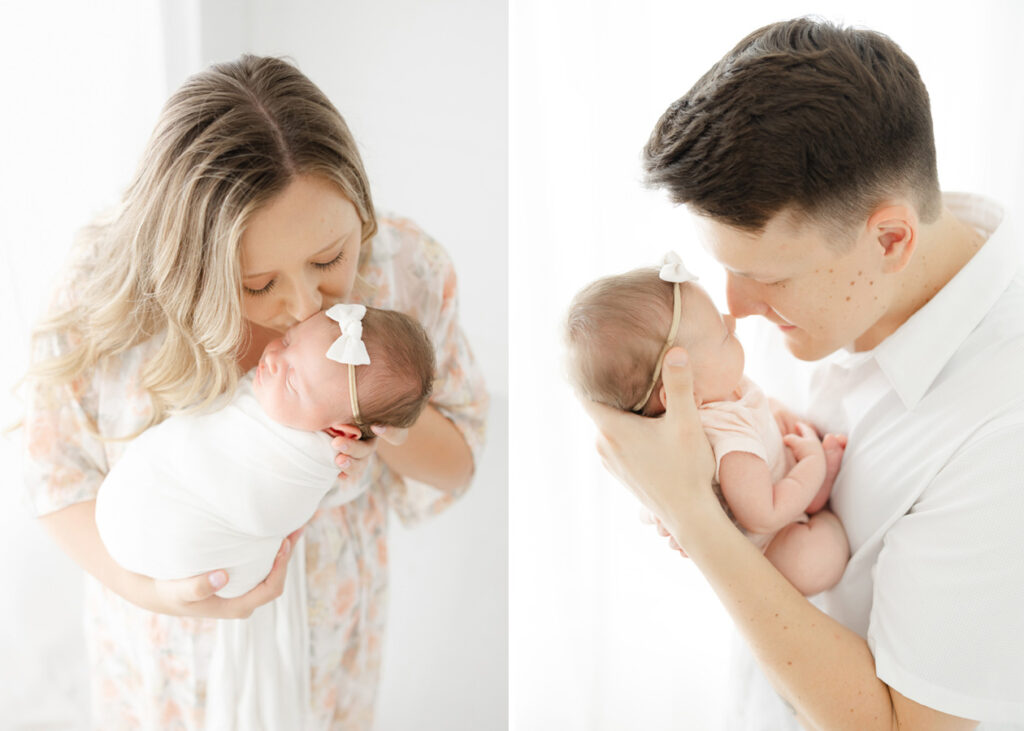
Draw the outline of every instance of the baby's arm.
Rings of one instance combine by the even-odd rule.
[[[756,455],[742,451],[731,452],[722,457],[719,467],[719,480],[724,498],[738,521],[749,531],[762,534],[773,533],[794,520],[803,512],[818,492],[825,477],[825,454],[816,433],[809,427],[800,423],[798,427],[800,434],[787,434],[783,440],[792,450],[797,461],[787,475],[773,485],[767,463]]]

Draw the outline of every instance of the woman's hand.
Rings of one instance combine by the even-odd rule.
[[[408,429],[373,425],[370,429],[377,435],[377,439],[366,440],[356,439],[345,436],[337,436],[332,440],[331,445],[338,453],[335,460],[336,464],[341,471],[338,476],[341,480],[358,480],[367,466],[369,459],[377,450],[379,440],[383,440],[388,443],[397,446],[405,442],[408,435]]]
[[[261,583],[245,594],[238,597],[227,599],[214,595],[227,584],[227,572],[220,570],[181,580],[157,580],[139,576],[140,582],[151,582],[153,601],[139,604],[150,611],[179,616],[217,618],[247,618],[258,607],[279,597],[283,591],[291,551],[302,532],[301,528],[288,536],[283,542],[269,574]],[[214,583],[219,574],[220,582]],[[131,596],[125,596],[129,601],[133,600]]]
[[[716,500],[711,487],[714,470],[714,460],[698,416],[692,388],[692,375],[684,349],[674,347],[664,356],[663,377],[667,398],[667,410],[660,418],[650,418],[624,412],[593,402],[584,402],[585,407],[599,430],[597,448],[605,467],[631,490],[646,508],[660,518],[668,531],[684,546],[683,523],[692,504]]]

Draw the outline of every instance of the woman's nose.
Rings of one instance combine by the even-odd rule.
[[[726,296],[729,312],[734,319],[764,313],[765,306],[756,295],[755,285],[748,280],[727,271],[726,280]]]
[[[318,288],[304,283],[297,287],[289,307],[289,313],[296,323],[302,322],[321,310],[322,304],[322,295]]]

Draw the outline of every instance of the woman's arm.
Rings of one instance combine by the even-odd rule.
[[[380,435],[374,440],[358,440],[339,435],[332,440],[332,445],[339,453],[335,461],[340,470],[339,479],[358,479],[367,466],[369,457],[379,451],[381,457],[398,475],[429,484],[444,492],[455,493],[467,486],[475,470],[472,452],[463,435],[454,424],[432,406],[428,405],[413,426],[407,429],[375,426],[371,428]]]
[[[291,547],[301,533],[301,529],[285,539],[270,573],[264,581],[245,595],[231,599],[224,599],[213,594],[223,586],[213,586],[210,578],[219,571],[174,581],[160,581],[128,571],[113,560],[100,539],[95,520],[95,500],[76,503],[37,518],[62,550],[87,572],[110,589],[128,601],[150,611],[178,616],[221,618],[247,618],[255,608],[272,600],[282,593]]]
[[[404,441],[397,444],[390,442],[392,429],[384,429],[379,438],[379,454],[388,466],[399,474],[431,485],[445,492],[454,492],[467,485],[471,479],[474,471],[473,456],[468,444],[459,429],[435,408],[428,405],[413,426],[407,430]]]
[[[660,419],[643,418],[591,403],[586,405],[601,434],[597,444],[605,465],[653,511],[706,577],[776,689],[796,710],[808,728],[868,731],[970,731],[977,723],[945,714],[907,699],[876,677],[874,659],[865,640],[812,605],[731,525],[709,487],[714,466],[692,397],[692,377],[683,350],[675,348],[666,355],[663,372],[669,402],[666,414]]]

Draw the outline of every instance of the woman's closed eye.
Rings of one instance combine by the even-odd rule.
[[[314,266],[322,270],[328,270],[341,263],[344,259],[344,247],[333,259],[327,262],[313,262]]]
[[[311,262],[312,266],[320,270],[326,271],[332,269],[344,261],[345,257],[344,247],[338,254],[329,261],[325,262]],[[266,285],[258,289],[253,288],[243,285],[243,288],[246,293],[253,296],[259,296],[269,293],[274,287],[276,283],[277,279],[271,279]]]
[[[246,293],[253,296],[260,296],[269,293],[273,288],[276,283],[276,279],[272,279],[263,287],[259,289],[254,289],[243,285],[243,288]]]

